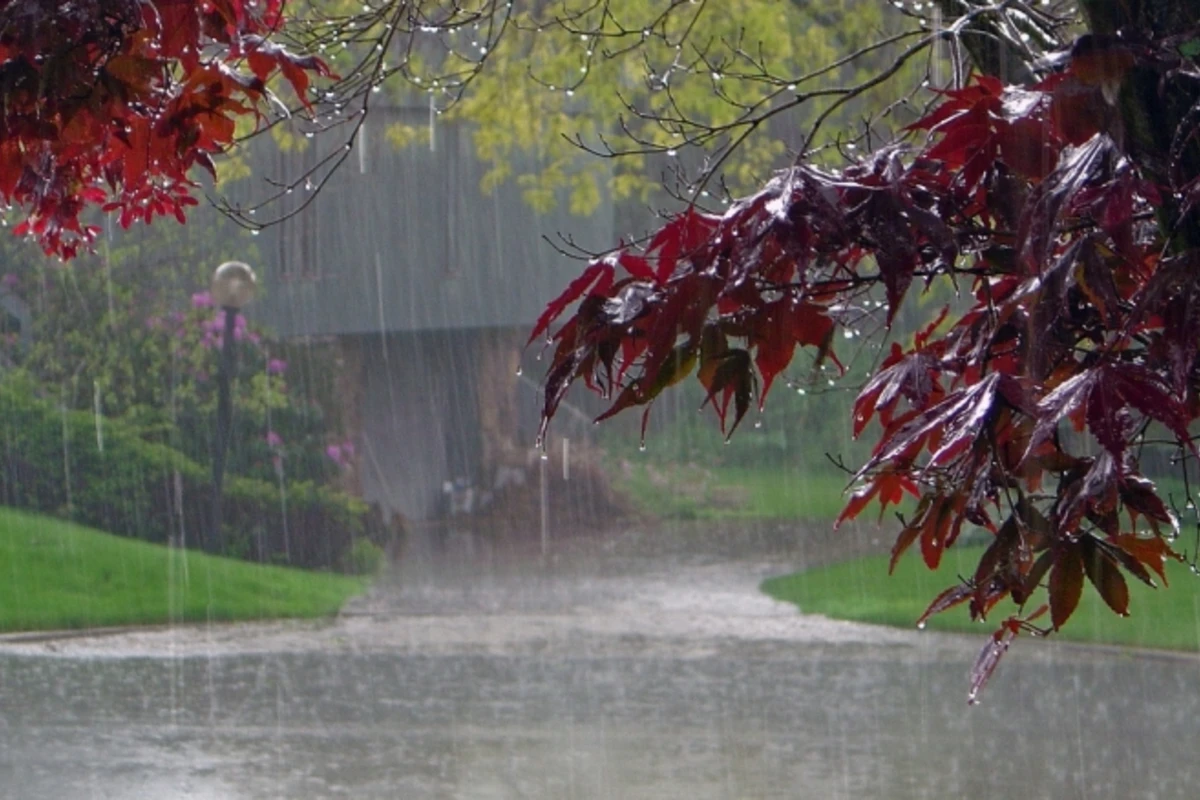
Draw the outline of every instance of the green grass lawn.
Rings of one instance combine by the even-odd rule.
[[[635,458],[625,458],[623,465],[613,469],[617,488],[633,500],[640,509],[660,517],[704,520],[763,519],[834,520],[846,502],[843,493],[849,478],[835,472],[802,472],[780,468],[764,469],[733,467],[706,468],[695,465],[658,465]]]
[[[972,574],[983,549],[979,548],[950,549],[937,573],[930,572],[915,553],[905,553],[892,576],[887,575],[888,556],[869,557],[767,580],[761,585],[764,592],[777,599],[795,603],[804,613],[818,613],[833,618],[912,628],[933,597],[956,581],[958,574]],[[1090,584],[1086,584],[1081,604],[1057,637],[1078,641],[1181,650],[1200,650],[1200,580],[1185,566],[1171,561],[1166,572],[1171,586],[1153,589],[1132,578],[1127,578],[1130,589],[1130,616],[1122,619],[1111,612]],[[946,631],[991,632],[994,623],[971,623],[965,604],[931,618],[928,628]],[[996,625],[1015,609],[1009,601],[995,607],[990,618]],[[1030,610],[1042,601],[1035,597]]]
[[[348,598],[366,589],[367,579],[254,564],[177,550],[117,536],[43,516],[0,507],[0,631],[73,628],[211,620],[240,620],[286,617],[318,617],[335,613]]]

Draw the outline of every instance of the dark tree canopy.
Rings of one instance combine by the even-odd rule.
[[[1174,557],[1180,517],[1140,465],[1152,441],[1170,448],[1186,482],[1197,452],[1191,429],[1200,415],[1200,219],[1200,2],[1083,2],[1078,20],[1040,16],[1032,4],[940,3],[945,16],[908,53],[948,40],[961,67],[959,84],[938,92],[920,118],[889,139],[835,167],[804,152],[756,193],[715,212],[693,204],[670,219],[640,247],[623,246],[598,258],[545,310],[530,341],[546,335],[553,351],[545,385],[545,422],[577,381],[613,400],[603,419],[630,407],[648,408],[666,388],[694,374],[725,431],[732,433],[754,402],[763,403],[776,379],[806,350],[816,363],[846,361],[840,333],[877,319],[887,327],[909,295],[949,283],[958,298],[908,343],[893,342],[860,391],[850,423],[855,434],[878,437],[871,458],[853,473],[854,488],[841,520],[914,496],[916,512],[900,521],[892,563],[913,546],[931,569],[968,525],[990,530],[991,541],[974,572],[933,599],[925,617],[964,603],[981,620],[1006,598],[1015,604],[979,656],[970,680],[972,701],[1018,633],[1048,634],[1067,624],[1089,582],[1117,615],[1129,614],[1127,579],[1165,583],[1164,562]]]

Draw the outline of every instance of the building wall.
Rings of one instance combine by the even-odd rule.
[[[281,200],[284,214],[313,199],[308,207],[258,236],[260,296],[250,313],[283,337],[334,337],[339,339],[345,373],[338,391],[341,415],[358,447],[346,484],[390,513],[414,520],[437,518],[466,503],[477,507],[505,470],[521,470],[534,440],[528,421],[537,394],[518,386],[517,368],[527,333],[545,306],[580,271],[579,262],[560,255],[544,239],[567,233],[584,246],[605,247],[613,241],[613,208],[607,201],[587,219],[563,211],[535,214],[512,181],[486,195],[479,186],[487,167],[477,159],[467,129],[438,125],[430,141],[398,150],[382,134],[391,122],[428,123],[427,111],[373,110],[365,131],[340,169],[312,198],[301,185]],[[251,172],[288,183],[321,158],[320,143],[301,152],[283,152],[266,136],[253,143]],[[514,165],[514,172],[538,168],[532,156]],[[518,397],[530,407],[518,413]]]
[[[518,398],[517,372],[500,366],[514,363],[519,352],[514,343],[513,329],[406,332],[356,337],[362,352],[363,382],[358,473],[364,498],[380,504],[386,515],[399,514],[409,520],[425,520],[481,508],[495,485],[500,468],[521,468],[532,442],[532,434],[519,430],[515,409]],[[529,438],[522,448],[520,439]]]
[[[468,130],[454,126],[437,126],[430,144],[422,143],[398,150],[383,135],[389,123],[412,118],[415,112],[374,110],[354,151],[305,211],[263,232],[259,239],[263,296],[253,313],[284,335],[293,336],[501,327],[532,324],[548,300],[578,272],[579,262],[560,255],[544,239],[567,233],[584,246],[607,247],[613,240],[613,208],[607,201],[590,217],[571,216],[564,207],[542,216],[529,207],[512,181],[485,195],[480,184],[488,167],[477,159]],[[255,174],[263,162],[278,179],[293,180],[322,155],[315,147],[300,153],[283,153],[266,136],[256,142],[253,157]],[[284,212],[307,199],[303,186],[282,199]],[[515,172],[539,167],[531,155],[513,166]]]

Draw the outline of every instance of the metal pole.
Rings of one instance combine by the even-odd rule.
[[[224,329],[218,376],[218,403],[213,458],[213,492],[210,527],[205,550],[219,554],[224,551],[222,523],[223,479],[226,453],[231,435],[232,404],[231,391],[231,382],[236,365],[234,343],[237,309],[226,305],[223,309],[224,315]]]

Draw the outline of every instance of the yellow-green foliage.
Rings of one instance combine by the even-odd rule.
[[[508,27],[462,98],[442,117],[471,123],[477,155],[490,167],[480,187],[486,191],[513,178],[531,206],[546,210],[567,192],[572,213],[590,214],[607,190],[617,199],[646,196],[659,182],[659,171],[638,154],[614,161],[585,157],[573,139],[603,151],[602,137],[616,150],[639,149],[622,131],[623,124],[640,139],[666,149],[703,132],[692,124],[665,125],[630,112],[631,106],[644,115],[679,118],[703,125],[720,126],[734,123],[754,107],[761,111],[795,99],[788,82],[799,81],[801,91],[849,85],[889,63],[895,51],[884,51],[808,83],[802,77],[877,40],[900,22],[887,4],[841,0],[815,0],[805,3],[776,0],[727,0],[683,6],[664,0],[565,0],[551,4],[517,3]],[[755,130],[723,168],[726,183],[735,191],[749,191],[789,160],[781,134],[798,141],[830,99],[816,99]],[[398,81],[387,87],[393,98],[411,104],[422,85],[435,105],[448,105],[452,92],[429,81],[419,86]],[[409,73],[445,74],[468,64],[452,55],[436,64],[420,64],[420,46],[409,51]],[[425,125],[391,125],[387,136],[396,146],[419,146],[428,141]],[[878,108],[900,95],[897,86],[884,84],[862,100]],[[853,121],[852,110],[833,119],[830,132]],[[471,29],[454,34],[467,53]],[[778,81],[761,80],[762,73],[777,77]]]

